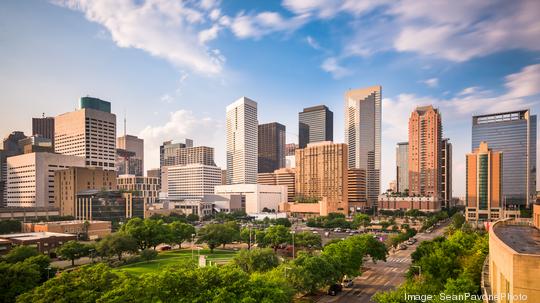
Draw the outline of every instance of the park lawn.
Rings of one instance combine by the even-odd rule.
[[[177,264],[181,260],[188,260],[192,258],[192,253],[191,249],[183,249],[179,250],[175,250],[160,252],[155,260],[153,260],[146,262],[139,262],[119,267],[117,270],[121,270],[128,273],[139,275],[156,271],[166,266]],[[234,251],[215,249],[212,255],[208,249],[201,249],[199,254],[206,255],[207,260],[221,264],[227,263],[230,260],[238,253]],[[195,249],[193,260],[198,263],[198,255]]]

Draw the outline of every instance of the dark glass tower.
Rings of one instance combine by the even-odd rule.
[[[472,121],[472,149],[473,151],[479,147],[481,141],[485,141],[494,150],[502,152],[502,156],[503,162],[502,167],[502,195],[503,203],[508,206],[514,205],[519,206],[529,205],[536,200],[536,144],[537,136],[536,115],[531,115],[529,110],[519,110],[517,111],[505,112],[485,115],[473,116]]]
[[[280,123],[274,122],[272,123],[262,124],[258,126],[258,173],[269,173],[281,168],[285,167],[285,145],[286,127]]]
[[[44,117],[40,118],[32,118],[32,136],[38,135],[44,138],[50,139],[51,140],[53,145],[53,150],[54,148],[54,129],[55,131],[54,125],[55,125],[54,121],[54,117]]]
[[[299,148],[305,148],[309,142],[310,143],[324,141],[333,141],[333,112],[329,110],[329,108],[323,105],[306,108],[301,112],[299,114]]]

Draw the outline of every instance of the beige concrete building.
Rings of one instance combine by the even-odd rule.
[[[415,209],[425,212],[436,212],[441,210],[441,199],[437,197],[430,196],[424,197],[410,197],[388,196],[384,194],[379,196],[378,201],[378,210],[401,210],[405,211]]]
[[[104,170],[100,167],[71,167],[73,168],[62,169],[55,172],[54,177],[54,196],[55,206],[60,209],[60,214],[64,216],[74,216],[77,197],[77,193],[88,190],[115,190],[117,185],[116,178],[116,172],[112,170]]]
[[[355,212],[367,208],[371,206],[368,202],[367,196],[366,179],[366,172],[364,169],[350,168],[348,170],[348,198],[349,208],[351,212]]]
[[[409,137],[408,158],[409,180],[409,195],[440,197],[441,193],[441,165],[442,137],[442,127],[441,116],[438,110],[430,105],[417,107],[412,113],[409,120]]]
[[[119,190],[132,192],[135,197],[143,198],[146,204],[151,204],[155,203],[158,199],[160,187],[159,186],[159,178],[151,177],[146,177],[131,175],[121,175],[116,179],[117,187]]]
[[[214,188],[221,184],[222,171],[221,171],[220,167],[200,164],[191,164],[187,165],[182,165],[166,166],[162,168],[162,192],[167,194],[168,199],[173,200],[203,199],[205,195],[214,194]]]
[[[83,97],[81,100],[81,109],[60,115],[55,117],[55,136],[54,143],[55,152],[62,154],[84,157],[86,166],[94,166],[101,167],[105,170],[115,170],[116,146],[116,116],[110,112],[110,103],[95,98]],[[82,102],[89,101],[109,104],[100,110],[95,108],[87,107],[89,103]]]
[[[22,229],[24,233],[33,232],[45,232],[62,233],[80,235],[87,233],[90,239],[94,239],[101,238],[111,233],[111,222],[107,221],[93,221],[73,220],[71,221],[54,221],[50,222],[28,223],[23,223]]]
[[[540,218],[540,209],[539,205],[533,205],[534,209],[535,226],[532,226],[517,222],[511,219],[501,220],[494,223],[489,232],[489,252],[488,263],[484,266],[482,287],[484,292],[494,298],[493,302],[500,303],[514,302],[533,303],[540,302],[540,285],[538,282],[538,278],[540,271],[540,233],[537,218]]]
[[[262,173],[258,174],[258,179],[257,184],[276,185],[283,185],[287,186],[287,202],[294,202],[295,196],[296,195],[295,188],[295,168],[282,168],[277,170],[272,173]]]
[[[54,191],[55,187],[54,178],[55,171],[71,167],[83,167],[86,161],[82,157],[63,155],[51,153],[31,153],[7,158],[7,207],[55,207],[55,201]]]
[[[330,142],[320,142],[309,144],[305,149],[296,149],[296,157],[295,186],[296,196],[303,200],[325,200],[328,205],[324,207],[330,212],[337,212],[347,214],[349,210],[348,197],[348,150],[346,144],[337,144]]]

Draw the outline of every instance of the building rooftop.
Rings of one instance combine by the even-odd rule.
[[[91,223],[89,224],[102,223],[109,223],[109,221],[89,220],[66,220],[64,221],[52,221],[38,222],[32,223],[30,224],[40,225],[38,224],[57,225],[77,224],[80,224],[86,222]]]
[[[540,230],[528,225],[516,225],[500,222],[493,226],[493,231],[498,238],[515,251],[522,254],[527,254],[540,255]]]
[[[28,233],[20,233],[8,234],[0,235],[0,239],[5,239],[21,241],[28,241],[44,239],[54,237],[67,237],[71,238],[74,236],[71,234],[60,233],[48,232],[32,232]]]

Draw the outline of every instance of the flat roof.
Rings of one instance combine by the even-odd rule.
[[[110,223],[110,221],[89,220],[67,220],[65,221],[51,221],[35,222],[28,223],[31,224],[38,225],[42,224],[53,225],[57,225],[76,224],[80,224],[85,222],[89,222],[90,224],[101,223]]]
[[[540,255],[540,230],[528,225],[516,225],[501,223],[493,225],[493,231],[497,237],[507,245],[518,253],[527,254]]]
[[[8,234],[0,235],[0,239],[9,239],[21,241],[27,241],[44,239],[52,237],[69,237],[71,238],[75,235],[62,233],[46,232],[32,232],[30,233],[20,233]]]

